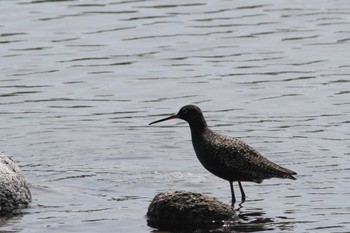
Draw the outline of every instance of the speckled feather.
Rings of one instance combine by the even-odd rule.
[[[204,166],[211,172],[224,179],[231,181],[251,181],[259,183],[264,179],[274,178],[272,177],[295,179],[292,175],[295,175],[296,173],[288,169],[282,167],[270,161],[264,157],[257,151],[240,140],[236,138],[219,134],[207,128],[206,128],[200,137],[193,138],[193,143],[197,156]],[[212,168],[211,160],[207,161],[202,159],[203,155],[205,157],[212,157],[219,169]],[[203,164],[203,163],[209,162],[211,164]]]

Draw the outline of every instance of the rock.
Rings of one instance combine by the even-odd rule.
[[[200,227],[210,228],[224,225],[228,221],[235,221],[236,219],[235,212],[231,205],[222,202],[216,198],[199,193],[180,191],[173,192],[166,192],[157,194],[154,198],[149,206],[147,214],[148,220],[148,225],[152,227],[164,230],[175,229],[192,229]]]
[[[27,207],[31,200],[31,195],[30,191],[27,186],[25,179],[22,173],[16,164],[9,158],[5,155],[0,153],[0,216],[13,213],[16,209],[17,210],[21,208]]]

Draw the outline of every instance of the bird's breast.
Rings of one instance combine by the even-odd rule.
[[[215,143],[216,137],[209,135],[203,135],[200,137],[192,137],[192,141],[194,149],[198,159],[201,163],[208,171],[221,178],[227,180],[232,180],[235,172],[232,168],[230,169],[224,162],[223,157],[222,159],[223,154],[221,150],[225,148],[220,148],[216,142]]]

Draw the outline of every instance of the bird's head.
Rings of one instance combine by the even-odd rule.
[[[197,121],[201,121],[204,120],[202,112],[199,107],[198,107],[194,105],[186,105],[180,109],[178,113],[162,119],[149,123],[151,124],[149,125],[164,121],[172,119],[181,119],[186,121],[189,123]]]

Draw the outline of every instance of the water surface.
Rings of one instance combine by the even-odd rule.
[[[23,215],[0,220],[0,230],[12,232],[150,232],[155,230],[147,226],[145,215],[149,203],[156,194],[163,191],[185,190],[206,193],[230,202],[229,183],[208,173],[197,160],[192,149],[189,129],[185,122],[177,121],[148,126],[150,122],[177,111],[183,105],[193,103],[201,107],[211,128],[242,139],[273,161],[298,172],[297,181],[272,179],[260,184],[244,183],[248,201],[237,212],[241,220],[239,224],[228,230],[242,231],[331,232],[350,232],[349,174],[350,164],[349,154],[350,72],[349,54],[350,48],[350,4],[346,1],[228,1],[114,1],[1,1],[0,28],[0,119],[0,139],[1,151],[9,155],[20,165],[32,189],[33,201],[30,208],[23,210]]]

